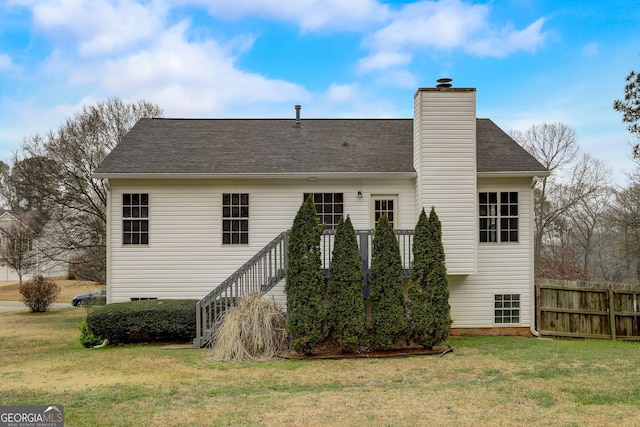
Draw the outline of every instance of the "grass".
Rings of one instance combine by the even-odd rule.
[[[4,405],[64,405],[66,426],[356,426],[365,425],[388,426],[441,425],[468,426],[527,426],[640,425],[640,343],[587,340],[546,340],[512,337],[461,337],[448,341],[456,349],[447,355],[384,359],[324,360],[276,360],[260,363],[216,363],[205,350],[167,350],[160,346],[130,345],[85,350],[79,343],[77,326],[86,311],[81,309],[55,309],[45,314],[15,313],[0,314],[0,402]]]
[[[57,302],[70,302],[75,295],[87,293],[101,287],[98,283],[80,280],[54,280],[62,289],[56,301]],[[21,301],[22,299],[19,290],[19,281],[0,281],[0,301]]]

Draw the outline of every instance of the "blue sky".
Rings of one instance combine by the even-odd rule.
[[[640,70],[640,10],[636,0],[589,1],[503,0],[487,1],[257,0],[1,0],[0,5],[0,159],[7,161],[25,137],[54,130],[85,105],[116,96],[128,102],[144,99],[162,106],[166,117],[294,117],[294,104],[302,104],[302,118],[343,117],[412,117],[413,95],[417,87],[433,87],[439,77],[451,77],[455,87],[477,87],[477,116],[490,118],[505,130],[523,130],[536,123],[564,122],[575,129],[582,150],[611,165],[618,183],[625,184],[624,173],[633,171],[634,163],[628,158],[630,137],[619,113],[612,110],[613,101],[624,96],[624,78],[632,69]]]

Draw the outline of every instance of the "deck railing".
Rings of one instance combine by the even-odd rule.
[[[260,292],[266,293],[285,277],[287,250],[288,245],[289,231],[284,231],[270,242],[248,261],[210,293],[197,303],[196,310],[196,337],[193,343],[195,347],[203,347],[209,345],[222,321],[224,313],[231,307],[238,305],[240,298],[244,295]],[[356,230],[364,274],[363,281],[363,286],[366,298],[368,294],[367,285],[371,262],[371,250],[374,230]],[[412,258],[412,252],[413,230],[394,230],[399,244],[402,261],[404,277],[409,277]],[[335,230],[324,230],[321,239],[321,259],[325,277],[328,277],[331,261],[335,236]]]

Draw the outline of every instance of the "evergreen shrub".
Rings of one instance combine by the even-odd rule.
[[[321,234],[323,229],[318,220],[316,208],[310,195],[299,209],[294,220],[289,238],[287,258],[285,292],[287,297],[287,309],[288,315],[287,330],[291,337],[290,348],[310,355],[313,347],[326,337],[326,331],[324,322],[325,314],[323,302],[325,294],[324,276],[321,263],[320,244]]]
[[[115,303],[92,308],[88,313],[86,319],[88,327],[94,335],[108,339],[110,343],[165,342],[190,342],[196,337],[196,306],[197,300],[148,300],[120,303]]]
[[[406,344],[408,331],[404,304],[402,262],[398,242],[391,225],[386,216],[382,216],[375,229],[373,241],[370,283],[371,312],[373,328],[373,344],[375,348],[384,350],[402,344]]]
[[[344,352],[349,353],[357,351],[362,344],[366,335],[366,317],[363,296],[363,272],[356,234],[349,217],[346,220],[341,219],[336,229],[332,258],[329,275],[327,295],[328,299],[327,319],[329,338],[330,342],[337,344]]]

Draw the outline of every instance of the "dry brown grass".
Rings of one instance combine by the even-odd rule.
[[[86,293],[101,287],[101,285],[95,282],[79,280],[54,280],[57,285],[61,287],[62,292],[58,295],[57,302],[70,302],[75,295]],[[19,290],[19,282],[15,281],[0,281],[0,301],[21,301],[22,299]]]
[[[272,298],[267,297],[262,294],[256,293],[242,297],[237,307],[231,307],[225,315],[223,323],[214,340],[211,354],[214,361],[265,361],[275,356],[276,352],[286,348],[287,334],[285,330],[286,318],[281,306]]]
[[[76,326],[85,313],[82,309],[55,309],[45,314],[13,313],[0,314],[0,401],[4,405],[57,403],[65,406],[65,419],[70,426],[121,425],[158,426],[386,426],[446,425],[461,426],[640,426],[640,343],[597,341],[541,340],[515,337],[452,338],[449,342],[456,350],[442,357],[432,356],[386,359],[313,360],[276,360],[263,363],[214,363],[206,350],[165,350],[158,346],[128,345],[86,350],[79,345]]]

